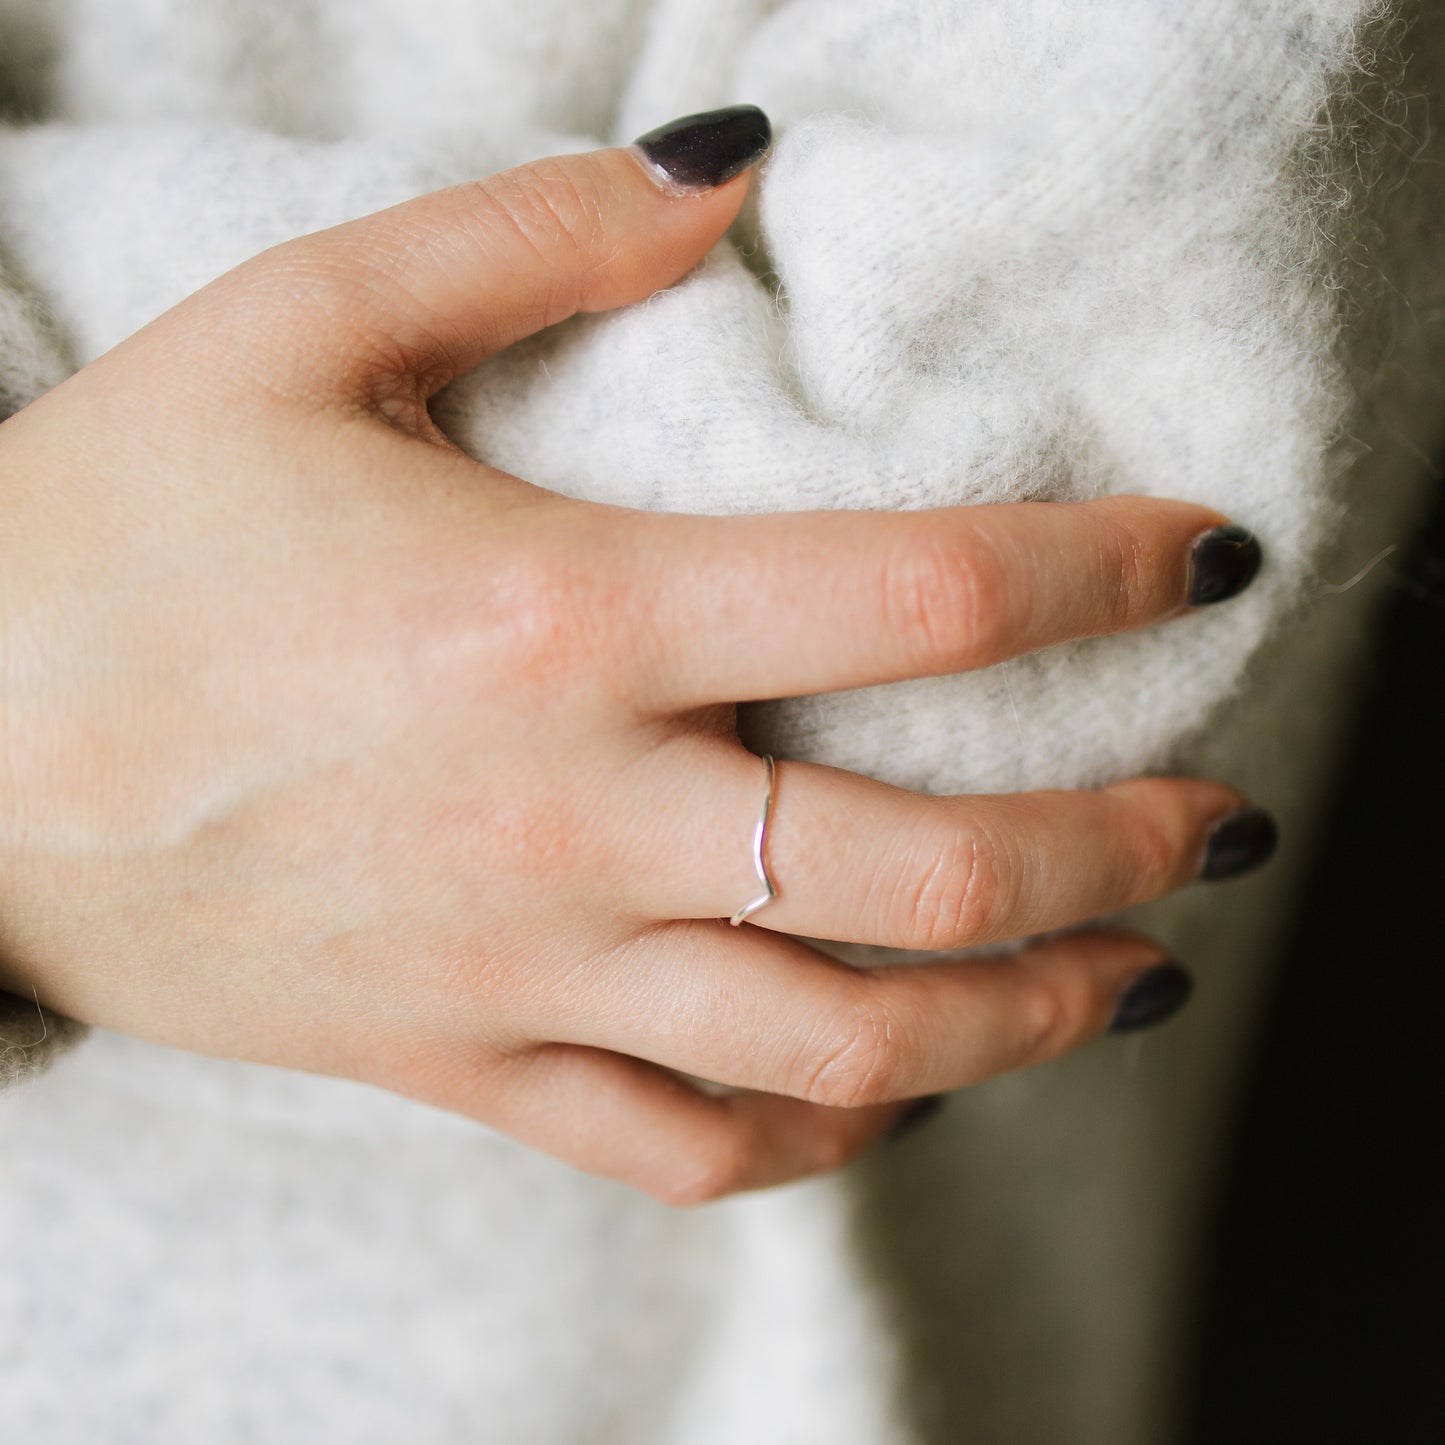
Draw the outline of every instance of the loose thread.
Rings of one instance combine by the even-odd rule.
[[[0,1043],[7,1048],[26,1050],[38,1047],[48,1038],[48,1026],[43,1008],[39,1003],[38,994],[32,986],[32,994],[42,1026],[42,1034],[39,1038],[28,1043],[19,1043],[8,1039],[0,1034]]]
[[[1349,591],[1365,578],[1375,567],[1398,549],[1397,544],[1389,544],[1367,563],[1355,574],[1343,583],[1337,584],[1323,583],[1319,586],[1317,595],[1337,595]]]

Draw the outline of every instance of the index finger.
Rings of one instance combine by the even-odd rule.
[[[1114,497],[1086,502],[996,504],[905,513],[842,511],[720,517],[650,514],[640,519],[643,555],[630,560],[652,579],[651,626],[638,642],[642,699],[660,710],[842,690],[912,678],[969,671],[1057,643],[1141,627],[1238,594],[1255,577],[1262,555],[1253,535],[1209,509],[1188,503],[1143,497]]]

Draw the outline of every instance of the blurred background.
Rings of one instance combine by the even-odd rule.
[[[1445,1440],[1445,1188],[1439,1163],[1445,1111],[1440,973],[1445,950],[1445,463],[1441,455],[1432,517],[1412,547],[1386,558],[1390,599],[1376,636],[1361,704],[1272,991],[1263,1029],[1238,1102],[1222,1190],[1214,1210],[1193,1373],[1190,1445],[1344,1445],[1441,1445]]]

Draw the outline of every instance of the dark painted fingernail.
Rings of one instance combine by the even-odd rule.
[[[942,1095],[932,1095],[920,1098],[896,1121],[886,1136],[887,1142],[892,1142],[912,1132],[942,1110],[944,1101]]]
[[[1108,1032],[1117,1033],[1139,1030],[1159,1024],[1180,1010],[1188,1000],[1193,990],[1192,976],[1177,963],[1171,961],[1156,965],[1133,979],[1120,995]]]
[[[632,145],[659,175],[666,186],[689,191],[701,191],[721,185],[754,164],[771,144],[771,126],[766,114],[756,106],[742,105],[680,117],[639,137]]]
[[[1253,581],[1260,569],[1262,554],[1258,540],[1249,530],[1235,525],[1224,525],[1205,532],[1195,539],[1191,549],[1188,603],[1195,608],[1227,600],[1239,594]]]
[[[1200,875],[1201,879],[1211,881],[1228,879],[1262,866],[1275,854],[1279,838],[1278,827],[1272,815],[1264,809],[1252,808],[1228,816],[1215,825],[1208,836],[1204,863]]]

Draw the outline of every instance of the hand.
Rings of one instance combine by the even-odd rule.
[[[734,703],[970,669],[1067,639],[1152,624],[1184,611],[1202,557],[1233,545],[1214,512],[1159,500],[725,518],[635,513],[562,498],[470,460],[438,433],[426,407],[435,390],[500,347],[569,315],[634,303],[683,275],[736,216],[747,176],[689,194],[663,185],[631,148],[542,161],[275,248],[223,277],[0,426],[0,682],[0,984],[81,1020],[190,1050],[351,1077],[465,1114],[574,1163],[682,1205],[835,1167],[891,1128],[913,1099],[1057,1055],[1099,1033],[1162,953],[1147,940],[1095,932],[994,959],[857,972],[787,934],[946,950],[1058,929],[1183,885],[1201,873],[1210,831],[1245,807],[1238,793],[1212,782],[1148,778],[1093,792],[935,800],[799,760],[780,763],[768,858],[782,896],[738,930],[721,921],[755,892],[749,845],[766,773],[734,733]],[[671,1070],[754,1091],[711,1098]],[[1123,1004],[1127,1023],[1162,976],[1151,973]]]

